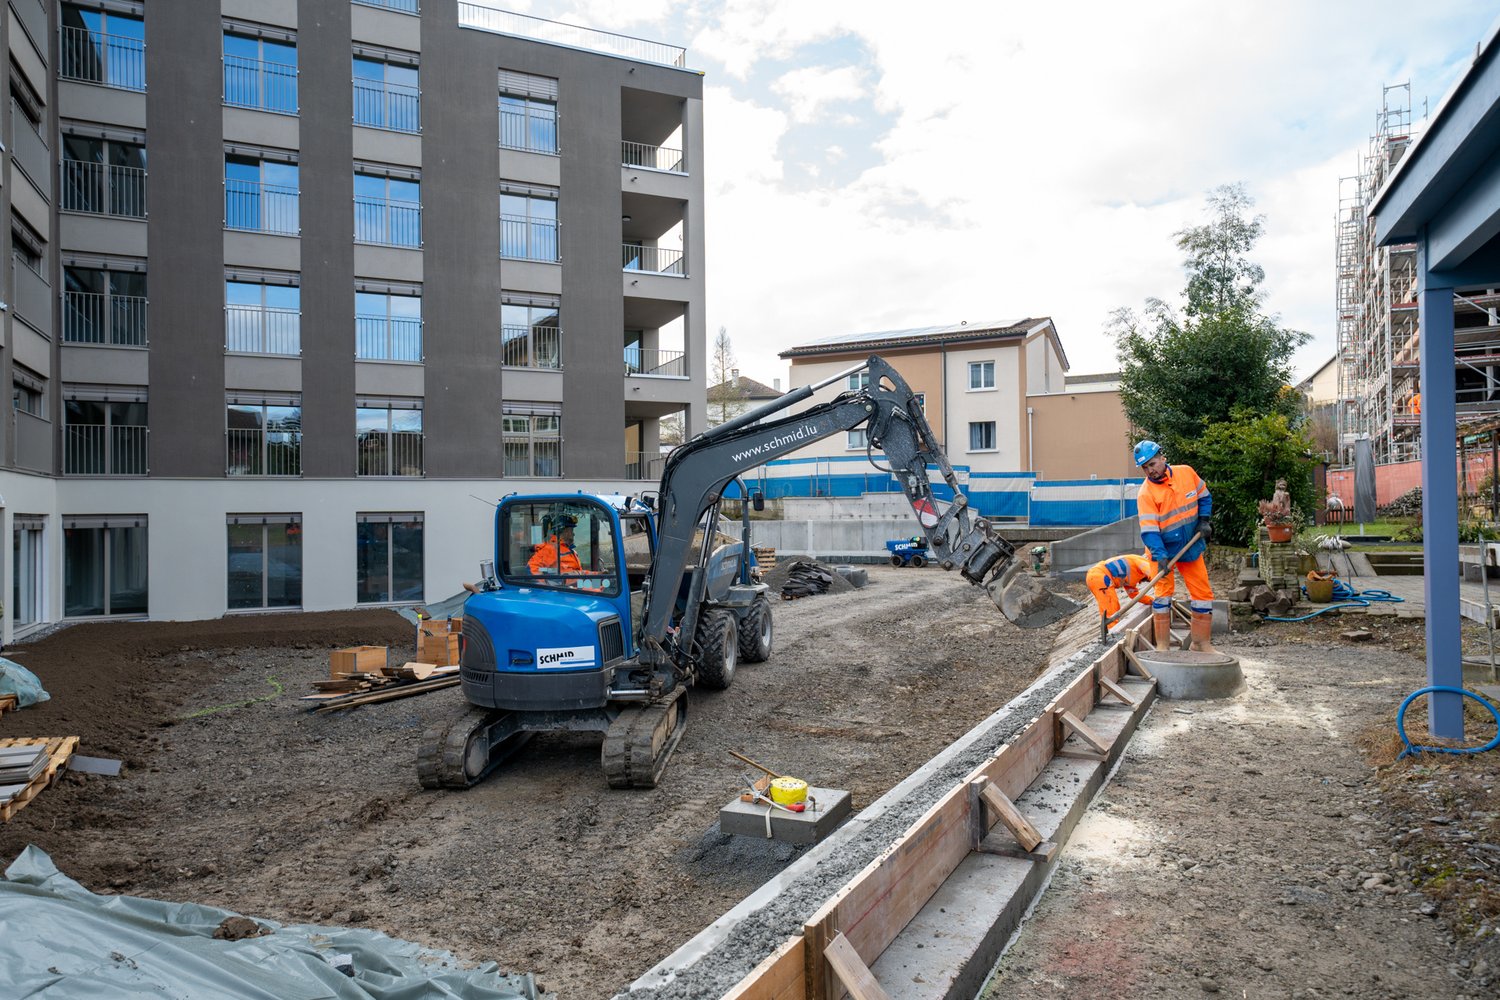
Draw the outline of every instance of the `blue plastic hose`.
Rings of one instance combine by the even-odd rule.
[[[1407,696],[1399,706],[1397,722],[1398,732],[1405,748],[1396,760],[1422,752],[1433,752],[1453,754],[1471,754],[1480,753],[1500,747],[1500,711],[1490,702],[1478,694],[1459,687],[1447,686],[1429,686],[1420,689]],[[1460,748],[1421,746],[1413,745],[1407,736],[1404,727],[1404,715],[1411,702],[1419,696],[1435,692],[1455,693],[1475,700],[1487,708],[1496,721],[1497,735],[1484,746]]]
[[[1335,602],[1305,615],[1290,618],[1286,617],[1267,616],[1262,620],[1270,622],[1296,622],[1310,619],[1322,614],[1342,608],[1367,607],[1374,603],[1404,603],[1404,599],[1393,595],[1387,590],[1373,588],[1358,592],[1341,579],[1334,579],[1333,597]],[[1304,584],[1300,589],[1306,594],[1306,588]]]

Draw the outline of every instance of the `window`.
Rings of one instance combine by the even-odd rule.
[[[112,387],[67,391],[64,409],[64,473],[70,475],[96,475],[140,476],[147,474],[147,406],[144,390],[120,389]]]
[[[500,194],[501,257],[548,261],[560,261],[558,237],[558,205],[556,192],[548,196],[531,194],[505,193]]]
[[[64,518],[64,615],[70,617],[121,615],[145,615],[148,610],[148,573],[147,522],[145,515]]]
[[[552,478],[562,476],[560,456],[561,443],[560,428],[560,406],[546,404],[505,404],[502,418],[504,461],[503,475],[507,477],[533,477]]]
[[[18,218],[12,218],[12,244],[13,262],[21,264],[38,276],[46,280],[46,242],[33,229]]]
[[[848,376],[847,382],[849,391],[858,391],[867,388],[870,382],[870,374],[868,370],[857,372]]]
[[[66,266],[64,270],[65,285],[63,295],[63,340],[68,343],[136,347],[147,346],[147,313],[146,276],[143,271],[74,266]]]
[[[362,360],[420,362],[422,358],[422,337],[421,298],[418,292],[394,292],[356,291],[356,358]]]
[[[423,475],[423,441],[421,404],[419,400],[389,400],[359,399],[356,410],[357,474],[361,476],[401,476],[416,477]]]
[[[419,12],[418,0],[352,0],[357,4],[383,8],[391,10],[414,14]]]
[[[302,531],[301,516],[297,514],[229,515],[227,523],[227,606],[229,610],[244,610],[300,607],[302,602]]]
[[[420,131],[420,95],[417,66],[356,56],[353,60],[353,120],[356,125],[413,133]]]
[[[501,540],[499,574],[504,582],[526,587],[582,588],[610,596],[619,595],[622,589],[613,519],[601,504],[581,499],[574,501],[512,502],[506,506],[498,529]]]
[[[851,430],[846,433],[846,450],[865,450],[868,446],[868,431],[865,427],[859,429]]]
[[[984,361],[982,362],[970,362],[968,366],[970,391],[995,389],[994,361]]]
[[[300,230],[299,207],[299,168],[295,163],[267,160],[249,156],[225,155],[225,228],[296,236]]]
[[[559,313],[558,306],[529,305],[502,301],[501,318],[502,364],[507,366],[552,369],[561,369]]]
[[[356,590],[358,603],[401,603],[422,601],[424,596],[424,520],[422,513],[361,513],[357,515],[356,547]]]
[[[225,350],[229,352],[280,355],[300,355],[300,288],[294,285],[247,280],[225,280]]]
[[[45,380],[33,372],[18,364],[14,364],[12,369],[13,375],[13,409],[39,418],[45,417]]]
[[[223,36],[223,104],[296,115],[298,109],[297,91],[298,63],[295,39],[291,37],[269,38],[226,31]]]
[[[301,428],[300,400],[286,398],[275,400],[267,399],[231,398],[227,406],[227,453],[226,474],[232,476],[295,476],[301,474],[300,450]]]
[[[499,77],[499,146],[505,148],[547,154],[558,154],[557,109],[557,83],[555,79],[501,69]]]
[[[421,246],[421,221],[420,184],[418,180],[359,173],[354,174],[355,214],[355,240],[362,243],[417,248]]]
[[[146,151],[143,145],[135,142],[95,138],[69,134],[63,137],[61,209],[67,211],[144,219],[146,213]]]
[[[992,421],[969,423],[969,451],[991,451],[996,450],[996,423]]]
[[[13,624],[18,628],[38,623],[42,618],[43,570],[43,541],[46,519],[43,515],[15,514],[13,520],[13,566],[11,611]]]
[[[65,79],[136,91],[145,91],[144,24],[141,16],[111,11],[90,9],[64,3],[61,8],[59,75]]]

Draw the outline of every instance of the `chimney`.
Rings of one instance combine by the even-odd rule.
[[[731,381],[737,384],[740,377],[740,370],[737,368],[731,368]]]
[[[781,380],[779,377],[773,379],[773,389],[779,393],[781,390]]]

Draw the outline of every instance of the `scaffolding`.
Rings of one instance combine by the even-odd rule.
[[[1354,441],[1369,438],[1376,463],[1420,460],[1419,332],[1415,243],[1378,248],[1367,210],[1414,140],[1421,125],[1413,119],[1410,82],[1384,87],[1375,128],[1355,176],[1340,178],[1336,239],[1336,325],[1339,378],[1339,461],[1351,465]],[[1454,296],[1456,406],[1462,418],[1500,414],[1500,289],[1488,289]]]

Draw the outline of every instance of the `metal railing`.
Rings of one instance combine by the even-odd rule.
[[[528,477],[555,478],[561,476],[561,441],[557,439],[543,439],[514,435],[505,435],[503,441],[504,462],[503,475],[507,477]]]
[[[418,319],[388,317],[383,315],[356,315],[356,358],[360,360],[376,360],[420,362],[422,358],[422,322]]]
[[[223,58],[223,103],[232,106],[294,114],[298,113],[298,68],[294,65],[225,54]]]
[[[356,434],[357,457],[357,476],[400,476],[419,477],[423,475],[424,436],[421,432],[405,431],[382,432],[369,431]]]
[[[501,215],[501,257],[555,262],[559,260],[558,222],[550,220],[540,220],[517,216]]]
[[[353,122],[357,125],[411,133],[420,132],[420,92],[417,87],[361,78],[353,78]]]
[[[67,211],[144,219],[146,213],[146,170],[141,168],[64,158],[61,162],[61,209]]]
[[[74,291],[68,290],[63,293],[63,338],[65,342],[137,347],[147,346],[147,301],[145,297]]]
[[[382,8],[414,14],[419,13],[419,7],[418,0],[352,0],[357,4]]]
[[[629,141],[622,141],[622,165],[683,174],[687,172],[681,150]]]
[[[356,242],[399,247],[421,247],[421,205],[413,202],[355,196],[355,227],[354,238]]]
[[[622,266],[624,270],[638,271],[676,276],[686,276],[684,255],[682,251],[624,243],[622,247]]]
[[[87,28],[65,25],[60,28],[59,74],[60,78],[141,92],[146,89],[145,78],[144,43],[142,39],[93,31]]]
[[[626,452],[625,479],[630,480],[659,480],[664,470],[665,456],[659,453],[639,452]]]
[[[555,110],[548,114],[538,107],[529,107],[524,111],[518,111],[503,106],[499,110],[499,147],[555,155],[558,151],[557,123]]]
[[[534,327],[501,325],[502,347],[502,364],[506,366],[558,370],[562,369],[560,351],[561,329],[556,327],[538,326]]]
[[[300,355],[300,311],[282,308],[247,305],[225,305],[225,350],[229,352],[280,355]]]
[[[269,431],[258,428],[229,428],[226,433],[227,451],[226,474],[232,476],[295,476],[301,474],[300,447],[302,435],[300,431]]]
[[[685,64],[686,50],[680,47],[495,9],[460,1],[458,17],[460,27],[512,35],[577,48],[608,53],[634,59],[683,68]]]
[[[119,476],[142,475],[147,474],[147,427],[131,425],[66,424],[64,439],[64,473],[72,475],[115,475]]]
[[[244,180],[225,178],[225,228],[295,236],[300,232],[299,201],[299,189]]]
[[[633,347],[627,347],[624,352],[625,374],[675,377],[684,378],[688,377],[685,351],[670,351]]]

